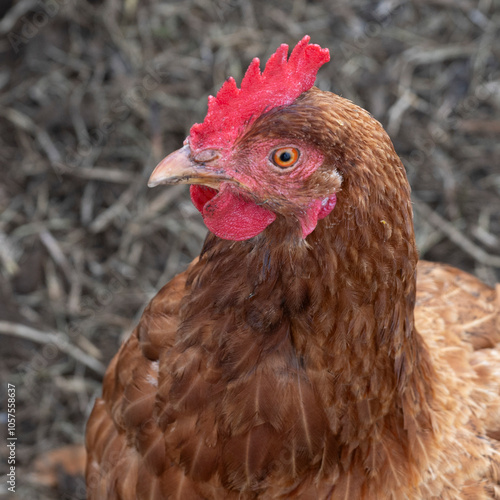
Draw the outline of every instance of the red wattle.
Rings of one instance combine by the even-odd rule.
[[[257,204],[242,194],[236,187],[229,183],[223,183],[219,191],[203,186],[191,185],[190,190],[192,201],[202,214],[205,223],[209,230],[222,239],[237,241],[247,240],[259,234],[276,219],[276,214]]]
[[[190,185],[190,193],[191,199],[196,208],[202,213],[204,205],[209,201],[217,194],[217,190],[203,185]]]

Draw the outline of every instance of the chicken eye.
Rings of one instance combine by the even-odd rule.
[[[300,154],[298,149],[291,147],[285,147],[277,149],[272,153],[271,157],[271,161],[277,166],[281,168],[287,168],[292,166],[296,163],[298,159]]]

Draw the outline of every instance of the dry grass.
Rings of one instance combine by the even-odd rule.
[[[332,62],[320,70],[317,86],[341,94],[369,110],[388,130],[404,162],[414,191],[418,242],[423,257],[455,264],[492,284],[500,279],[500,5],[498,0],[471,0],[295,1],[284,4],[273,0],[193,0],[180,2],[96,0],[21,0],[13,5],[3,2],[4,15],[0,22],[0,292],[1,379],[17,385],[18,498],[81,498],[82,482],[65,484],[58,493],[41,485],[30,475],[35,457],[62,444],[82,442],[85,422],[95,397],[99,394],[102,370],[139,317],[143,307],[156,290],[197,255],[206,231],[183,186],[148,190],[145,182],[159,158],[180,146],[191,124],[204,118],[207,94],[214,93],[229,74],[239,80],[254,55],[265,60],[281,42],[293,45],[305,34],[332,51]],[[0,474],[6,466],[4,446],[0,454]],[[1,389],[2,408],[7,391]],[[6,415],[0,414],[3,430]]]

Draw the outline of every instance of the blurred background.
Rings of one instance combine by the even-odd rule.
[[[157,290],[197,255],[207,231],[184,186],[148,189],[145,182],[161,157],[181,146],[191,124],[204,119],[208,94],[213,94],[230,74],[239,82],[253,56],[265,61],[282,42],[292,46],[306,34],[331,52],[331,62],[320,70],[316,86],[342,95],[370,111],[388,131],[406,167],[413,190],[418,245],[422,258],[450,263],[493,285],[500,276],[500,0],[351,0],[347,1],[207,0],[170,1],[107,0],[1,0],[0,15],[0,378],[16,387],[16,499],[84,498],[83,482],[67,467],[81,463],[81,448],[60,448],[83,443],[85,421],[99,392],[104,368]],[[0,437],[7,431],[6,388],[1,384]],[[0,473],[5,475],[8,449],[0,446]],[[0,496],[7,493],[5,481],[0,486]]]

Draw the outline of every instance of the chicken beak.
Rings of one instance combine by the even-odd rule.
[[[230,179],[212,169],[208,170],[204,161],[196,161],[193,157],[190,147],[187,144],[180,149],[172,153],[163,159],[156,167],[150,177],[148,183],[148,187],[154,187],[161,184],[199,184],[219,189],[221,182],[230,180]],[[209,158],[210,162],[216,157]]]

